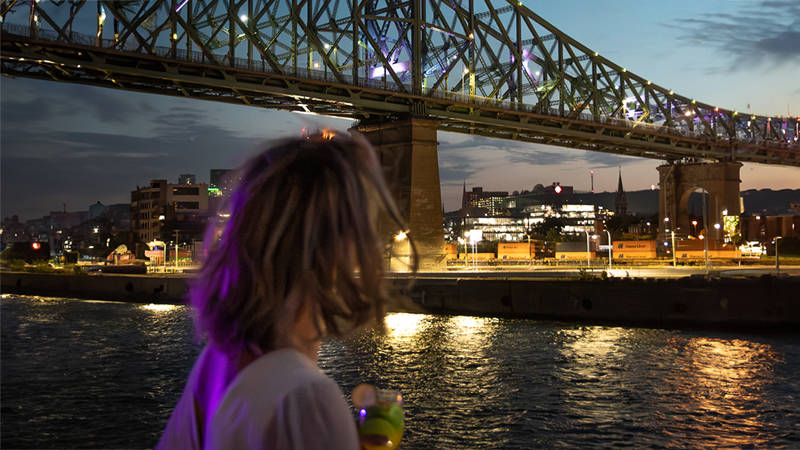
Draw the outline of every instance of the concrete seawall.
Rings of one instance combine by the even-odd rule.
[[[182,276],[159,276],[112,274],[85,275],[14,272],[1,272],[0,277],[0,284],[3,293],[11,293],[61,297],[151,303],[168,303],[183,304],[188,290],[188,282],[190,278]]]
[[[392,279],[392,287],[403,296],[388,307],[393,312],[434,312],[476,315],[536,318],[601,323],[672,327],[692,326],[703,327],[786,329],[800,329],[800,277],[777,278],[765,276],[758,278],[734,279],[710,279],[697,278],[663,279],[555,280],[500,278],[418,278],[409,288],[409,279]],[[0,278],[3,293],[11,293],[137,302],[184,303],[190,277],[161,277],[134,275],[71,275],[3,272]]]
[[[408,295],[429,312],[550,319],[598,323],[610,323],[662,327],[776,328],[800,330],[800,278],[777,278],[767,276],[758,278],[738,279],[718,279],[688,278],[655,280],[647,279],[572,280],[498,279],[420,279]]]

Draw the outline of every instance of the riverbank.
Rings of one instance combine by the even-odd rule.
[[[398,295],[388,309],[395,312],[420,312],[549,319],[573,321],[658,327],[686,327],[796,329],[800,324],[800,277],[784,277],[706,278],[701,276],[667,279],[637,278],[598,278],[570,279],[536,278],[464,273],[456,276],[420,276],[413,279],[400,277],[390,279],[392,288]],[[113,274],[80,275],[3,272],[0,277],[3,293],[8,293],[134,302],[183,304],[191,277],[178,275],[158,276]]]

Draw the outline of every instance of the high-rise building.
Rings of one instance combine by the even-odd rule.
[[[503,210],[503,201],[508,196],[508,192],[502,191],[483,191],[483,187],[473,187],[471,192],[466,192],[466,185],[464,184],[462,195],[462,210],[467,211],[474,209],[486,210],[485,214],[489,216],[498,216]]]
[[[137,241],[146,242],[169,238],[163,233],[176,230],[198,235],[202,230],[208,210],[208,190],[206,184],[170,184],[164,179],[151,181],[149,186],[139,188],[131,192],[131,228]]]
[[[235,175],[235,171],[230,169],[211,169],[210,173],[209,196],[214,197],[229,197],[239,180]]]
[[[616,193],[615,202],[615,206],[614,211],[616,215],[623,216],[627,214],[627,200],[622,181],[621,176],[621,167],[619,173],[618,184],[618,188]]]
[[[230,198],[240,179],[237,175],[237,171],[229,169],[210,169],[210,183],[208,188],[209,202],[209,210],[218,212],[226,200]]]

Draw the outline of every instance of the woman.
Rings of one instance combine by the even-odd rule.
[[[191,289],[190,298],[196,312],[196,327],[208,342],[191,372],[183,393],[156,448],[359,448],[354,420],[338,386],[317,368],[317,353],[322,336],[339,336],[382,316],[382,305],[387,295],[383,285],[384,245],[375,227],[379,213],[393,220],[400,231],[404,228],[384,181],[376,155],[364,138],[335,136],[328,133],[283,142],[249,161],[241,171],[241,180],[229,203],[229,217],[221,233],[211,233],[207,241],[214,241],[203,270]]]

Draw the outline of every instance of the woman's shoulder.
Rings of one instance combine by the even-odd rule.
[[[232,383],[215,413],[212,428],[212,441],[218,444],[252,446],[256,444],[289,438],[296,440],[309,438],[308,432],[313,430],[317,433],[338,435],[343,434],[347,437],[344,442],[356,437],[352,415],[337,384],[318,369],[315,364],[302,354],[293,350],[278,350],[264,355],[247,366]],[[341,437],[333,441],[342,441]]]
[[[322,372],[308,357],[293,349],[282,349],[266,353],[245,367],[230,384],[216,412],[215,422],[226,414],[234,415],[247,411],[247,416],[252,419],[258,416],[268,421],[279,403],[291,400],[313,401],[316,397],[328,399],[335,397],[341,398],[344,405],[341,391],[337,384]]]
[[[333,382],[306,356],[295,349],[285,348],[266,353],[256,359],[241,370],[228,391],[235,389],[248,389],[252,387],[266,393],[272,392],[283,393],[303,384]]]

